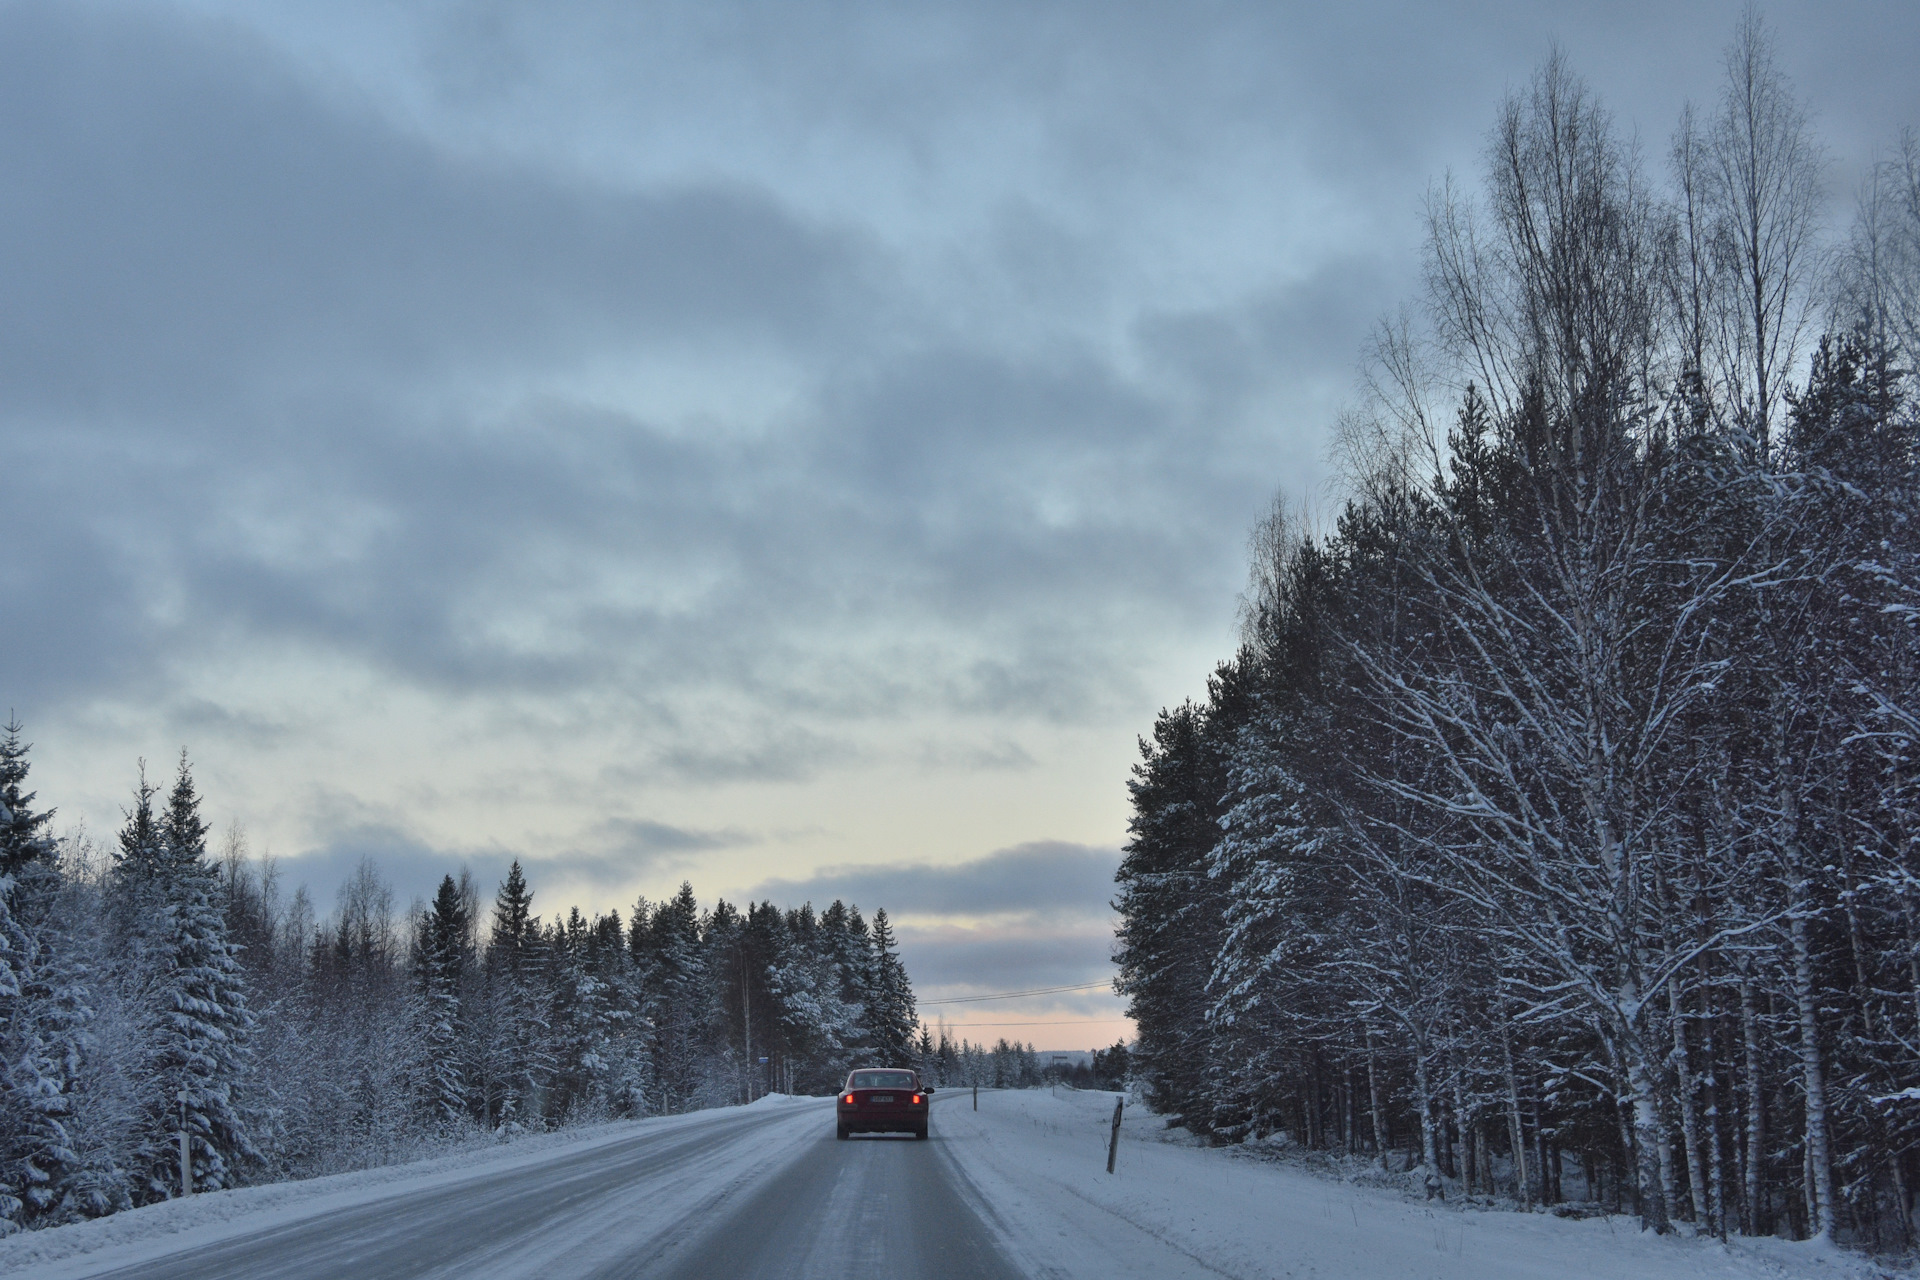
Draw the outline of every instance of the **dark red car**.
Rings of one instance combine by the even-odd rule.
[[[916,1072],[910,1069],[872,1068],[852,1071],[837,1101],[837,1138],[845,1140],[854,1132],[905,1132],[922,1141],[928,1137],[928,1122],[931,1087],[922,1087]]]

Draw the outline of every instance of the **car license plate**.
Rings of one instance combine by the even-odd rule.
[[[871,1095],[869,1101],[875,1103],[891,1103],[895,1100],[893,1095],[889,1094],[878,1094]]]

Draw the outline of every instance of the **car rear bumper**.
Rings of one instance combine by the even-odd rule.
[[[851,1116],[843,1113],[839,1118],[839,1126],[851,1133],[916,1133],[927,1125],[927,1115],[922,1112],[917,1114],[885,1117],[869,1117]]]
[[[840,1128],[851,1133],[912,1133],[924,1130],[928,1122],[929,1106],[925,1101],[917,1104],[881,1105],[841,1102],[836,1105],[837,1122]]]

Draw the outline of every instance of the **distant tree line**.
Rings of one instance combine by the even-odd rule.
[[[1120,887],[1119,983],[1138,1027],[1134,1078],[1168,1117],[1226,1142],[1284,1130],[1303,1144],[1408,1169],[1428,1191],[1633,1211],[1650,1229],[1832,1237],[1879,1247],[1911,1246],[1920,1136],[1920,615],[1920,151],[1912,136],[1874,171],[1844,243],[1821,241],[1822,155],[1751,14],[1735,36],[1717,109],[1681,119],[1659,184],[1585,84],[1556,56],[1499,113],[1478,195],[1445,184],[1430,198],[1424,306],[1382,327],[1365,405],[1342,423],[1347,496],[1333,528],[1315,535],[1282,506],[1256,531],[1242,647],[1212,675],[1207,701],[1163,711],[1142,747]]]
[[[992,1046],[953,1039],[950,1030],[942,1026],[937,1037],[923,1023],[916,1046],[915,1064],[923,1080],[938,1087],[1037,1088],[1049,1082],[1038,1051],[1031,1043],[1024,1044],[1000,1036]]]
[[[1043,1067],[1042,1076],[1047,1084],[1064,1084],[1075,1088],[1118,1091],[1127,1088],[1131,1065],[1129,1049],[1125,1042],[1119,1042],[1109,1048],[1093,1050],[1086,1061],[1076,1060],[1070,1063],[1052,1062]]]
[[[769,1091],[832,1093],[852,1065],[910,1064],[921,1056],[914,997],[884,910],[866,920],[855,907],[700,906],[689,884],[665,902],[638,901],[630,913],[541,919],[517,861],[487,905],[470,873],[444,878],[433,901],[402,915],[371,860],[342,888],[337,912],[319,920],[304,889],[283,900],[273,864],[251,860],[237,831],[216,855],[185,754],[166,793],[141,775],[114,846],[104,851],[82,837],[57,842],[28,785],[28,747],[10,722],[0,749],[0,1232],[94,1217],[181,1194],[180,1133],[187,1134],[195,1190],[335,1172],[401,1159],[465,1137],[746,1102]]]

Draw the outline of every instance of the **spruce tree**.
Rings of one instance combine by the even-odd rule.
[[[607,1083],[612,1067],[612,1028],[614,1020],[614,989],[596,970],[593,930],[576,906],[564,925],[555,923],[548,945],[552,982],[549,1022],[555,1067],[549,1113],[556,1121],[605,1104]]]
[[[466,1087],[460,1050],[464,1025],[461,996],[468,959],[469,924],[465,904],[451,874],[444,877],[431,908],[420,920],[416,949],[416,980],[421,1009],[424,1062],[423,1100],[429,1114],[441,1125],[450,1125],[460,1118],[466,1106]]]
[[[878,1061],[884,1065],[901,1065],[913,1060],[917,1025],[915,1005],[909,978],[899,958],[896,941],[885,910],[875,910],[871,931],[872,959],[872,983],[867,1003],[867,1020]]]
[[[536,1124],[541,1122],[551,1081],[552,1056],[548,1042],[549,1025],[543,987],[546,976],[545,949],[538,919],[531,913],[532,894],[516,859],[496,896],[487,960],[487,996],[491,1034],[489,1077],[492,1096],[488,1101],[488,1118],[500,1124]]]
[[[600,1086],[607,1105],[614,1115],[632,1117],[646,1114],[646,1092],[650,1077],[648,1041],[638,1010],[642,995],[620,912],[613,910],[595,920],[588,937],[585,967],[605,987],[603,1017],[605,1063]]]
[[[786,913],[775,960],[767,971],[768,989],[775,1006],[785,1072],[781,1082],[799,1092],[838,1087],[848,1065],[847,1051],[860,1027],[858,1008],[842,1000],[839,970],[832,951],[833,934],[821,918],[816,918],[809,904]]]
[[[123,835],[123,846],[151,875],[147,901],[158,910],[149,923],[141,960],[145,970],[148,1015],[144,1116],[133,1157],[143,1199],[156,1200],[179,1194],[178,1136],[184,1124],[189,1140],[194,1190],[215,1190],[235,1184],[237,1162],[257,1156],[235,1095],[247,1073],[249,1036],[254,1026],[234,945],[229,942],[214,869],[206,862],[206,832],[185,752],[158,824],[149,821],[150,791],[137,792],[137,809]]]
[[[29,770],[27,745],[20,742],[18,721],[10,720],[0,741],[0,1235],[55,1208],[79,1162],[70,1141],[64,1118],[69,1114],[68,1086],[77,1046],[76,1037],[86,1012],[84,994],[62,979],[58,961],[44,953],[41,939],[28,924],[27,880],[44,895],[54,888],[54,846],[44,831],[53,813],[33,811],[34,794],[23,789]]]
[[[103,1215],[130,1206],[126,1177],[112,1152],[80,1142],[86,1120],[75,1112],[85,1102],[95,1018],[95,974],[84,957],[84,940],[72,919],[44,913],[26,931],[31,960],[14,1018],[7,1050],[8,1086],[18,1104],[9,1125],[30,1221],[48,1225]],[[64,906],[78,896],[50,866],[40,868],[37,877],[50,882],[33,886]]]
[[[869,930],[857,907],[835,900],[819,918],[823,947],[835,973],[840,1001],[850,1018],[841,1033],[842,1043],[850,1054],[857,1055],[871,1046],[871,1037],[866,1017],[867,995],[872,982],[873,955]]]
[[[929,1081],[933,1080],[937,1063],[936,1048],[930,1028],[922,1022],[914,1052],[915,1064],[924,1079]]]
[[[1190,702],[1160,713],[1129,786],[1135,811],[1129,824],[1130,838],[1117,874],[1119,914],[1116,989],[1129,998],[1128,1013],[1140,1031],[1137,1067],[1156,1108],[1200,1133],[1213,1124],[1213,1102],[1204,1087],[1213,1030],[1208,1021],[1207,981],[1217,953],[1222,907],[1220,889],[1209,875],[1211,853],[1221,834],[1217,823],[1225,780],[1218,764],[1224,719]]]
[[[655,909],[649,932],[653,969],[645,994],[644,1014],[653,1027],[653,1109],[672,1114],[689,1108],[698,1097],[707,994],[706,967],[701,944],[699,908],[691,884],[683,883],[676,896]]]
[[[52,863],[55,855],[54,845],[46,830],[53,817],[53,810],[35,812],[32,807],[36,794],[22,789],[29,770],[27,755],[31,747],[20,740],[21,725],[13,718],[0,731],[5,736],[0,739],[0,876],[17,877],[33,863]]]
[[[124,812],[125,822],[117,837],[114,859],[115,878],[125,897],[139,897],[157,883],[165,854],[163,833],[153,804],[160,792],[146,776],[145,761],[138,762],[138,778],[134,793],[134,808]]]

